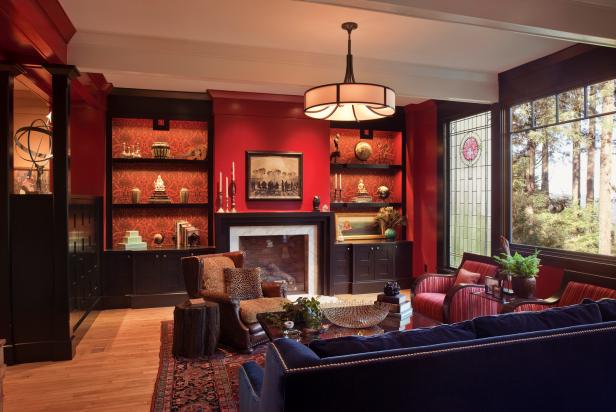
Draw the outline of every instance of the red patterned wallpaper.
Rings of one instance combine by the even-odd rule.
[[[170,120],[169,124],[170,128],[168,131],[153,130],[153,121],[150,119],[137,119],[115,118],[112,121],[112,157],[120,157],[123,150],[123,141],[128,145],[133,145],[140,144],[143,158],[152,158],[151,147],[152,143],[157,142],[167,142],[170,146],[170,158],[180,158],[184,155],[189,153],[193,148],[204,145],[207,147],[208,138],[207,123],[198,121],[188,121]]]
[[[131,190],[137,186],[141,191],[141,203],[147,203],[150,195],[154,192],[154,183],[159,173],[165,184],[167,194],[173,203],[179,203],[179,190],[184,187],[189,189],[189,203],[202,203],[207,202],[208,185],[207,172],[196,165],[190,166],[166,164],[162,167],[158,165],[128,164],[122,164],[114,167],[112,174],[112,203],[131,203]]]
[[[335,135],[340,134],[339,143],[339,149],[342,155],[337,159],[337,163],[347,163],[360,164],[364,163],[373,164],[401,164],[402,160],[401,146],[402,144],[402,133],[389,131],[374,131],[372,140],[359,139],[359,130],[349,129],[330,129],[330,153],[335,151],[334,140]],[[361,140],[370,144],[373,151],[371,156],[368,160],[364,162],[356,158],[354,149],[356,144]]]
[[[382,172],[370,170],[349,170],[342,173],[343,202],[350,202],[357,193],[357,185],[362,178],[366,189],[373,198],[373,201],[377,202],[380,200],[377,195],[377,187],[384,185],[390,188],[391,194],[387,201],[392,202],[401,202],[402,197],[401,188],[401,172],[394,175]],[[330,176],[330,189],[333,197],[334,183],[334,172]]]
[[[113,211],[113,247],[117,248],[126,230],[139,230],[141,236],[144,242],[148,243],[148,248],[154,248],[152,242],[153,236],[157,233],[161,233],[165,237],[163,247],[175,247],[172,238],[174,234],[175,221],[180,220],[186,220],[194,226],[200,229],[201,245],[207,245],[208,234],[207,213],[205,209],[196,210],[188,209],[151,209],[119,209]]]

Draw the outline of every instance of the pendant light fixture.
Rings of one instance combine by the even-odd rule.
[[[368,83],[356,83],[353,71],[353,57],[351,53],[351,32],[359,27],[357,23],[351,22],[342,23],[342,29],[348,32],[348,51],[346,61],[346,74],[343,82],[323,85],[312,88],[306,91],[304,97],[304,111],[307,116],[318,119],[337,121],[360,121],[376,119],[392,116],[395,112],[395,94],[394,90],[386,86]]]

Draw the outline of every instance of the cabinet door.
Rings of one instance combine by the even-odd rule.
[[[124,296],[133,292],[133,263],[132,254],[129,252],[114,252],[112,253],[105,253],[105,268],[104,289],[104,296]]]
[[[160,292],[166,293],[167,292],[180,292],[185,291],[183,276],[181,270],[181,258],[182,254],[172,252],[161,254],[160,268],[161,272],[160,284],[161,288]]]
[[[401,242],[396,245],[395,252],[395,267],[396,279],[410,279],[412,275],[411,271],[412,269],[412,243],[408,242]]]
[[[162,254],[160,253],[137,253],[135,256],[135,294],[152,294],[159,293],[160,289],[161,268]]]
[[[374,279],[373,266],[373,260],[372,256],[374,247],[373,245],[357,245],[353,245],[353,281],[356,282],[369,281]]]
[[[378,244],[373,246],[373,263],[374,279],[378,279],[382,280],[391,279],[394,277],[394,244]]]
[[[333,249],[333,283],[343,283],[352,281],[351,274],[351,245],[335,245]]]

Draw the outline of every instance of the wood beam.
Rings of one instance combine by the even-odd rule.
[[[497,5],[494,0],[302,0],[308,2],[319,3],[368,10],[418,18],[471,25],[563,40],[609,47],[616,47],[616,6],[590,4],[572,0],[499,0]]]

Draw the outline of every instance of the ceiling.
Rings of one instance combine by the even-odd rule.
[[[114,86],[165,90],[200,91],[218,89],[301,95],[308,88],[318,84],[341,81],[344,75],[346,35],[339,27],[342,22],[351,20],[359,23],[359,30],[353,33],[353,52],[356,64],[355,71],[357,81],[386,83],[397,91],[399,105],[431,98],[484,102],[498,100],[497,73],[570,46],[571,42],[475,25],[454,23],[317,3],[286,0],[177,0],[59,0],[78,31],[69,45],[69,63],[77,65],[82,71],[103,73]]]

